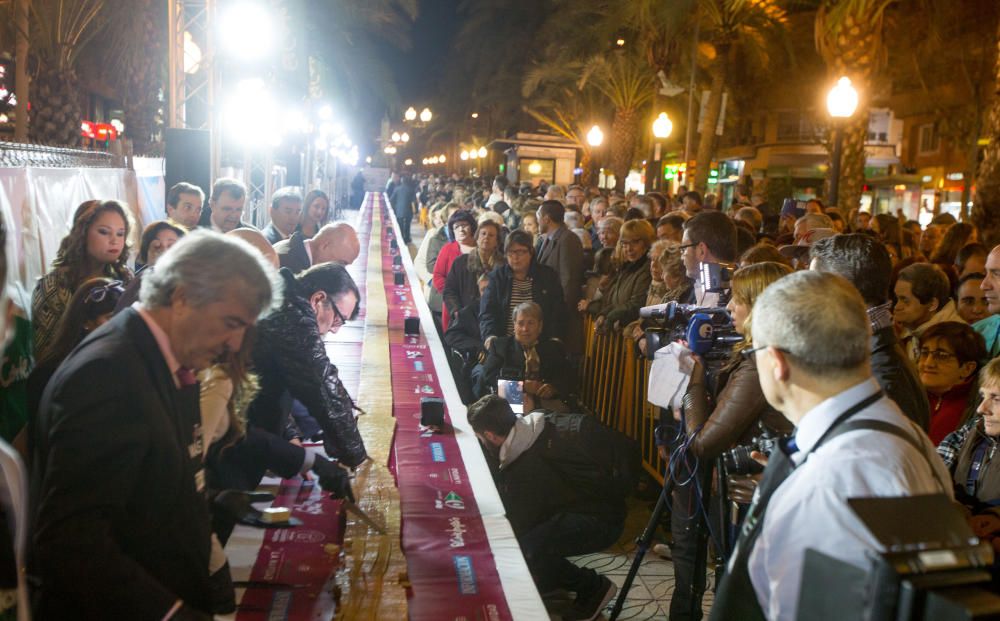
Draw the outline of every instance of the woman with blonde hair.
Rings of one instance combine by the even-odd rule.
[[[600,297],[589,302],[582,300],[577,308],[596,316],[595,327],[600,330],[612,327],[618,329],[638,318],[639,310],[643,305],[652,280],[650,271],[648,251],[655,240],[655,232],[651,224],[645,220],[631,220],[622,225],[615,253],[616,260],[619,266],[610,283],[606,292]]]

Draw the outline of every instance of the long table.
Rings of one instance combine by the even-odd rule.
[[[362,428],[390,428],[391,441],[383,445],[362,431],[374,462],[363,477],[368,488],[356,488],[361,506],[388,526],[389,535],[378,536],[341,512],[340,502],[329,500],[317,487],[300,480],[265,480],[264,486],[279,494],[274,506],[291,506],[302,527],[268,530],[238,526],[226,547],[235,580],[242,583],[236,621],[331,618],[338,606],[334,591],[346,590],[350,596],[339,604],[344,618],[400,618],[403,612],[413,620],[549,620],[529,573],[449,371],[447,359],[388,201],[381,193],[367,193],[357,224],[362,253],[350,270],[363,295],[360,317],[340,330],[327,350],[349,392],[371,411],[361,421]],[[447,427],[444,433],[432,433],[419,426],[421,396],[445,399]],[[409,317],[420,318],[420,335],[404,335],[404,320]],[[395,547],[401,543],[406,570],[391,574],[403,561]],[[395,274],[402,274],[403,285],[395,285]]]

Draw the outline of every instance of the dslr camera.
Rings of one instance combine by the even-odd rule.
[[[728,474],[745,475],[759,474],[765,470],[763,466],[751,458],[751,452],[756,451],[769,456],[777,449],[779,441],[785,437],[760,424],[761,434],[751,439],[747,444],[737,446],[725,452],[721,455],[723,466]]]

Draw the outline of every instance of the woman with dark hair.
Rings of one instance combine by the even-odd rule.
[[[953,266],[960,250],[967,244],[978,241],[976,228],[969,223],[959,222],[948,228],[930,256],[929,262],[944,266]]]
[[[931,407],[931,418],[928,436],[936,445],[965,422],[976,409],[974,390],[979,363],[987,357],[984,338],[964,322],[942,322],[930,327],[920,335],[917,366],[921,382],[926,390]]]
[[[302,203],[302,208],[300,216],[300,221],[297,228],[306,238],[311,239],[327,221],[330,205],[328,195],[324,192],[315,188],[307,194]]]
[[[986,274],[985,263],[990,250],[983,244],[978,242],[972,242],[964,245],[958,252],[955,259],[955,266],[958,273],[959,279],[963,279],[970,274]]]
[[[32,297],[32,321],[36,357],[44,357],[48,346],[55,334],[56,327],[74,291],[85,281],[91,278],[106,277],[126,283],[132,279],[132,273],[127,266],[129,252],[128,243],[130,220],[123,204],[114,200],[92,200],[81,204],[76,210],[71,230],[62,240],[51,270],[39,280]]]
[[[86,281],[74,292],[54,332],[53,337],[45,351],[36,357],[36,363],[27,381],[27,392],[29,423],[36,418],[37,409],[44,389],[53,374],[61,363],[69,354],[86,336],[109,320],[118,301],[124,291],[123,282],[102,278],[95,278]],[[29,431],[29,439],[35,435]]]
[[[484,349],[489,350],[489,344],[497,337],[514,335],[513,311],[521,303],[531,301],[542,307],[543,321],[542,338],[561,338],[567,310],[558,273],[550,267],[539,264],[535,259],[531,235],[519,230],[508,234],[505,249],[506,262],[490,272],[489,281],[480,303],[480,330],[484,343]]]
[[[169,221],[164,220],[154,222],[147,226],[142,233],[139,250],[136,262],[136,272],[146,267],[154,265],[158,258],[185,234],[185,230]]]
[[[451,315],[444,325],[449,325],[456,314],[470,304],[475,304],[477,309],[480,298],[478,282],[479,277],[490,272],[504,261],[500,242],[501,226],[492,220],[484,220],[479,226],[476,236],[476,251],[457,257],[448,273],[443,293],[443,307]]]
[[[475,217],[468,211],[460,209],[449,218],[447,225],[448,236],[451,241],[441,248],[434,266],[432,284],[433,289],[443,295],[445,288],[448,274],[454,262],[459,256],[473,252],[477,248],[476,235],[477,225]],[[442,304],[442,326],[443,332],[447,330],[450,311]]]

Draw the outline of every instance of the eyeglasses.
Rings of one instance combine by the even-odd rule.
[[[690,243],[686,244],[683,244],[678,247],[678,250],[682,252],[688,248],[696,247],[699,243]]]
[[[116,280],[100,286],[96,287],[89,292],[85,300],[86,303],[100,303],[104,301],[110,291],[113,291],[120,295],[124,292],[123,282],[119,280]]]
[[[337,307],[338,306],[331,301],[328,301],[335,315],[335,320],[332,325],[332,327],[339,327],[344,325],[347,320]]]
[[[509,249],[505,252],[508,256],[521,257],[530,254],[530,250],[522,248],[516,249]]]
[[[644,243],[644,241],[640,239],[632,239],[620,238],[619,243],[623,246],[631,247],[633,246],[640,245]]]
[[[953,359],[957,359],[957,355],[953,353],[943,350],[931,350],[923,348],[918,350],[918,358],[923,359],[929,357],[935,362],[944,362]]]
[[[777,351],[781,352],[788,355],[792,355],[792,352],[784,348],[774,346],[767,345],[763,345],[749,349],[739,352],[744,360],[749,360],[756,352],[764,350],[770,347],[772,347]]]

